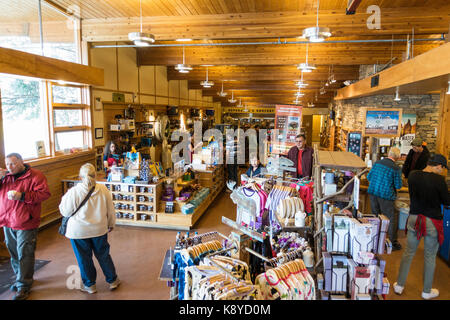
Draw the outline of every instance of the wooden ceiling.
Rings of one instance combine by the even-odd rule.
[[[295,90],[294,81],[300,79],[300,72],[295,65],[306,61],[306,41],[300,37],[303,29],[316,25],[317,0],[142,0],[143,30],[154,34],[158,47],[137,49],[137,65],[168,65],[168,80],[188,80],[189,89],[201,89],[204,95],[214,96],[214,101],[221,101],[224,106],[229,105],[227,101],[232,89],[236,97],[251,106],[261,106],[283,103],[293,104]],[[360,64],[386,64],[394,57],[394,63],[400,63],[406,50],[406,37],[414,32],[414,39],[440,38],[450,30],[450,3],[446,0],[363,0],[353,15],[346,15],[347,0],[321,0],[319,10],[319,26],[331,28],[333,36],[324,43],[308,45],[308,61],[317,65],[317,70],[303,75],[309,85],[300,101],[304,104],[311,102],[323,107],[333,99],[334,93],[347,80],[358,80]],[[44,21],[55,21],[52,30],[58,30],[57,22],[65,23],[60,12],[82,18],[82,39],[95,45],[108,44],[104,41],[112,41],[116,44],[130,44],[127,40],[127,34],[140,29],[139,0],[44,0],[45,6]],[[0,0],[0,35],[23,31],[22,23],[29,23],[31,31],[37,20],[37,0]],[[370,13],[365,12],[369,5],[378,5],[381,10],[381,29],[370,29],[366,26]],[[182,62],[182,43],[174,41],[179,38],[191,38],[195,41],[184,43],[186,63],[194,66],[194,70],[188,74],[181,74],[174,70],[174,65]],[[416,56],[444,43],[443,41],[415,41],[413,51]],[[319,92],[328,78],[331,66],[337,82],[327,89],[325,95]],[[202,89],[200,83],[206,77],[206,67],[201,65],[208,65],[209,79],[216,83],[212,89]],[[228,97],[222,98],[217,95],[223,80]]]

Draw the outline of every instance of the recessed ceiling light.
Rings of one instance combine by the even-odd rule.
[[[193,40],[189,38],[178,38],[180,39],[176,39],[176,41],[183,42],[188,42]]]

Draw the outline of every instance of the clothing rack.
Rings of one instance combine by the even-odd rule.
[[[249,229],[236,223],[236,222],[226,217],[222,216],[222,223],[223,223],[231,227],[240,231],[250,237],[260,242],[263,242],[266,236],[265,233],[261,234],[255,231]]]
[[[298,258],[302,258],[303,254],[303,250],[301,249],[296,249],[296,250],[289,252],[281,254],[281,255],[274,258],[270,259],[266,262],[269,264],[273,267],[282,260],[285,262],[294,260]]]
[[[226,274],[231,277],[231,280],[235,282],[240,282],[240,279],[236,278],[234,275],[211,259],[209,259],[209,262]],[[232,247],[222,250],[217,251],[213,253],[206,255],[205,258],[209,258],[215,256],[215,255],[219,255],[226,252],[237,249],[236,246],[232,246]]]

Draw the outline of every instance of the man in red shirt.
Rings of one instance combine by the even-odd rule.
[[[40,224],[41,214],[41,203],[51,197],[45,176],[39,171],[24,163],[20,154],[14,153],[7,155],[5,161],[7,170],[0,168],[0,225],[4,230],[6,245],[11,257],[11,262],[12,268],[16,276],[15,283],[9,288],[16,293],[13,298],[15,300],[23,300],[28,297],[33,281],[35,258],[35,252],[38,228]]]
[[[306,145],[306,138],[304,134],[300,134],[296,136],[295,142],[296,140],[296,145],[291,148],[288,153],[287,156],[290,160],[294,162],[294,167],[297,168],[297,172],[293,175],[297,178],[308,177],[312,176],[313,152],[312,148]]]

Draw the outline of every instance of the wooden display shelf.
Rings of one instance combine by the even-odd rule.
[[[134,215],[133,219],[123,218],[116,218],[116,225],[134,226],[156,228],[181,230],[188,231],[205,212],[218,195],[225,185],[223,176],[220,175],[223,173],[223,166],[219,166],[211,170],[201,171],[202,174],[210,175],[211,180],[213,176],[216,182],[214,186],[210,187],[210,193],[202,203],[196,208],[192,214],[184,214],[179,211],[172,213],[165,213],[164,208],[160,209],[163,203],[160,199],[162,194],[162,188],[164,179],[160,180],[157,184],[130,184],[118,182],[108,182],[103,179],[97,183],[109,185],[121,185],[125,191],[110,191],[116,194],[121,194],[134,196],[134,201],[122,200],[112,200],[115,203],[133,204],[134,210],[123,209],[115,209],[115,212],[125,213]],[[76,183],[80,181],[72,178],[62,180],[64,193],[67,189],[69,183]],[[147,211],[139,210],[140,205],[153,205],[153,211]],[[146,202],[138,201],[139,196],[153,197],[153,202]],[[140,187],[151,187],[153,192],[140,192]],[[152,220],[147,219],[143,220],[140,219],[141,215],[152,216]],[[129,192],[129,186],[133,186],[133,192]],[[179,205],[178,201],[174,200],[174,205]]]

